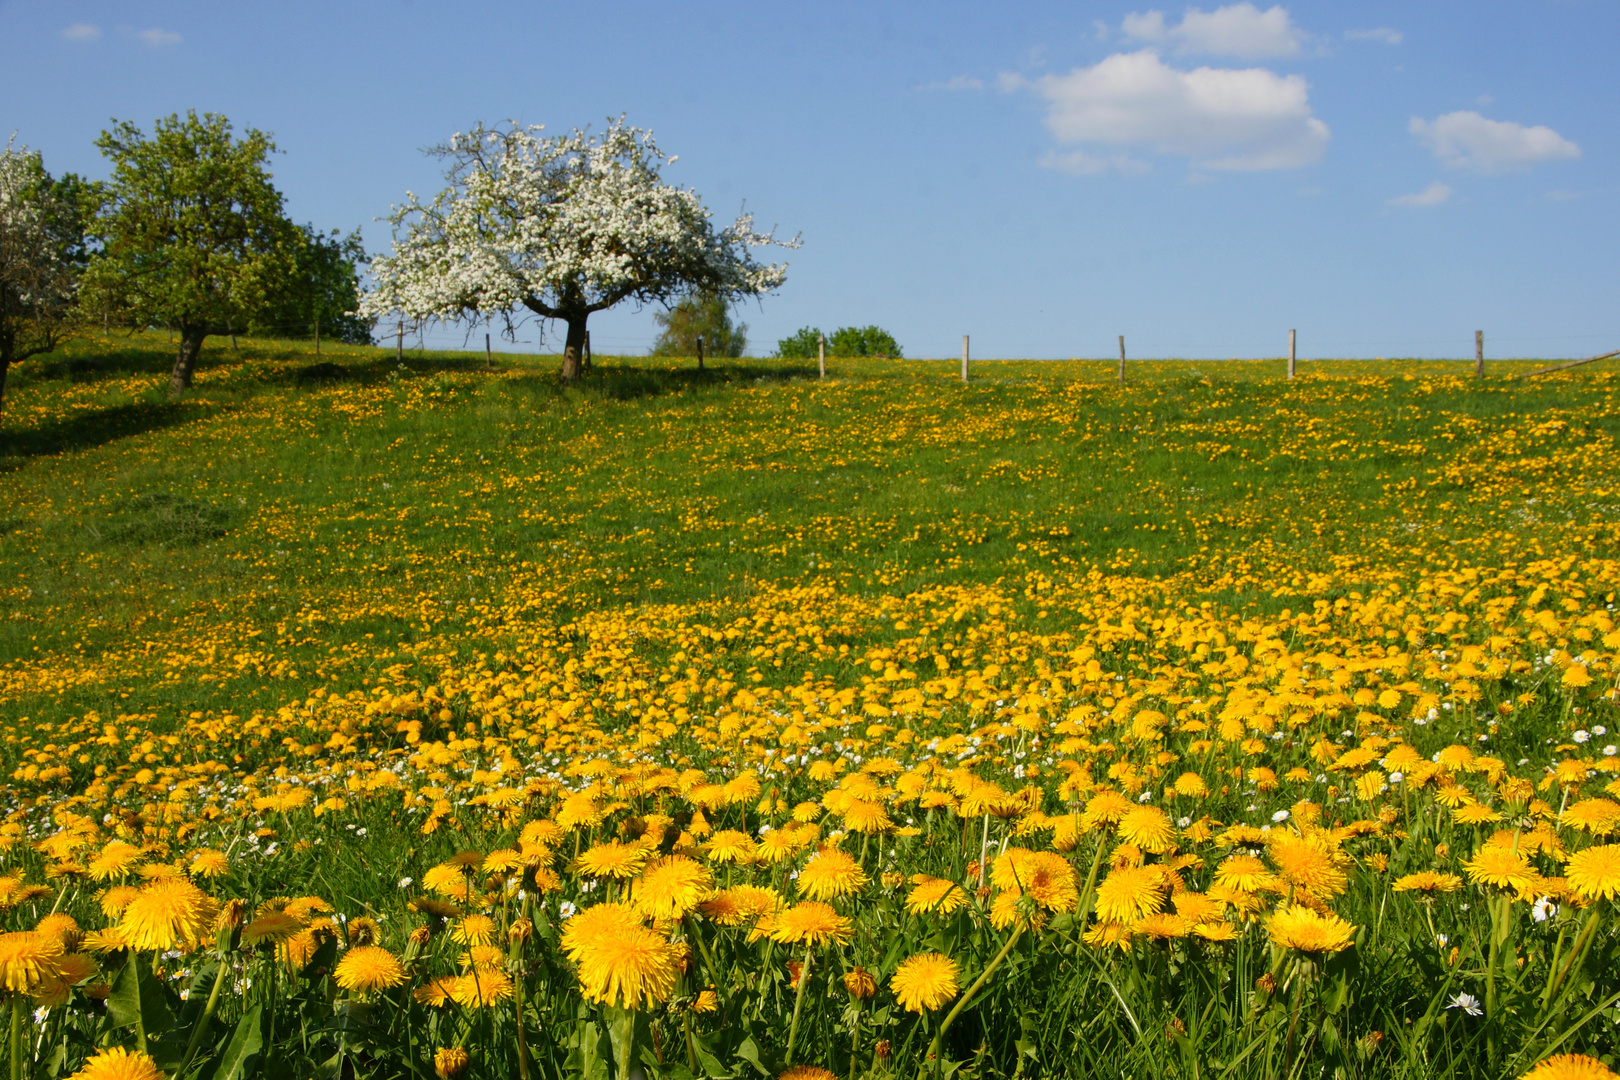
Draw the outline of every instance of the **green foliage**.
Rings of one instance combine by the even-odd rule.
[[[840,357],[879,357],[897,359],[903,356],[900,346],[891,334],[873,325],[865,327],[844,327],[833,332],[828,339],[828,355]]]
[[[225,116],[192,112],[158,121],[151,138],[127,120],[102,133],[96,145],[114,166],[99,230],[102,249],[89,263],[84,282],[85,306],[133,326],[168,325],[209,334],[246,326],[287,289],[297,266],[302,238],[283,212],[283,198],[273,184],[266,163],[275,146],[268,135],[251,127],[238,139]]]
[[[654,314],[655,322],[663,328],[651,351],[654,356],[688,357],[698,354],[698,338],[702,339],[704,356],[738,358],[745,352],[747,323],[733,324],[730,315],[730,304],[722,295],[699,293],[685,296],[668,310]]]
[[[297,243],[293,250],[294,265],[287,281],[248,325],[248,333],[296,339],[312,338],[317,320],[321,338],[359,345],[371,345],[376,318],[360,315],[360,268],[369,262],[358,230],[346,236],[334,229],[328,236],[308,224],[298,227]]]
[[[821,330],[813,327],[804,327],[789,337],[779,340],[775,356],[782,359],[813,359],[817,357],[821,335]]]
[[[845,358],[860,357],[899,359],[903,354],[900,346],[891,334],[874,325],[865,327],[842,327],[826,337],[826,352],[828,356]],[[822,332],[816,327],[804,327],[793,335],[778,342],[776,356],[785,359],[809,359],[817,357]]]

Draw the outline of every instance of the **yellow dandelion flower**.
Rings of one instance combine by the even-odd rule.
[[[1133,924],[1134,934],[1158,940],[1185,937],[1191,930],[1191,922],[1178,914],[1161,912],[1143,917]]]
[[[826,1069],[814,1066],[801,1065],[791,1067],[778,1074],[777,1080],[839,1080],[836,1074]]]
[[[1229,922],[1223,921],[1200,922],[1192,927],[1191,934],[1204,940],[1217,943],[1235,940],[1239,936],[1237,928]]]
[[[1316,836],[1287,834],[1277,837],[1268,845],[1267,854],[1285,883],[1327,900],[1342,893],[1348,886],[1347,874],[1337,865],[1334,852]]]
[[[1598,1060],[1585,1055],[1575,1054],[1559,1054],[1540,1062],[1519,1080],[1620,1080],[1617,1074]]]
[[[117,918],[128,904],[138,895],[140,890],[136,886],[121,885],[108,888],[98,896],[98,904],[103,914],[109,918]]]
[[[1421,871],[1400,877],[1391,884],[1391,890],[1397,892],[1416,891],[1425,893],[1452,892],[1461,888],[1464,882],[1460,876],[1429,871]]]
[[[1579,801],[1567,807],[1559,817],[1562,822],[1597,836],[1605,836],[1620,829],[1620,804],[1605,798],[1591,798]]]
[[[959,991],[960,968],[953,959],[938,953],[925,953],[912,956],[901,962],[890,979],[891,988],[900,1004],[909,1011],[918,1013],[937,1010],[952,1001]]]
[[[1096,892],[1096,913],[1103,922],[1128,922],[1161,910],[1165,899],[1162,879],[1158,873],[1145,867],[1123,867],[1110,872],[1098,886]]]
[[[65,952],[61,940],[55,936],[31,931],[0,933],[0,988],[11,993],[29,993],[44,982],[58,977]]]
[[[854,894],[867,884],[868,878],[854,858],[838,848],[825,848],[812,857],[800,873],[797,883],[799,893],[814,900],[827,900]]]
[[[184,878],[157,879],[145,887],[125,908],[120,918],[119,929],[130,946],[139,951],[160,951],[186,948],[204,938],[211,929],[217,910],[215,900]]]
[[[152,1058],[142,1053],[132,1053],[121,1047],[100,1050],[89,1059],[83,1067],[72,1075],[68,1080],[164,1080],[165,1075]]]
[[[590,941],[599,936],[642,925],[641,917],[630,906],[614,903],[602,903],[581,910],[564,922],[560,942],[565,955],[577,964]]]
[[[849,939],[852,929],[852,920],[839,914],[828,904],[815,901],[804,901],[783,910],[776,915],[771,936],[776,942],[788,944],[803,943],[812,946],[844,942]]]
[[[679,919],[696,908],[712,892],[713,880],[708,870],[691,858],[679,855],[673,855],[656,860],[647,866],[632,887],[633,902],[637,910],[650,919],[668,921]]]
[[[1537,876],[1525,855],[1505,846],[1487,843],[1477,851],[1473,858],[1463,864],[1472,882],[1517,892],[1527,892],[1534,887]]]
[[[34,928],[35,932],[56,938],[62,945],[65,951],[70,953],[76,950],[83,938],[83,932],[74,918],[64,912],[53,912],[41,918]]]
[[[1335,953],[1353,945],[1355,927],[1335,914],[1329,913],[1323,914],[1301,905],[1291,905],[1278,909],[1267,922],[1267,928],[1272,942],[1279,947],[1312,953]]]
[[[364,945],[352,948],[339,960],[333,972],[333,977],[338,986],[348,991],[364,995],[396,987],[405,981],[405,971],[399,960],[389,950],[376,946]]]
[[[1267,890],[1275,886],[1278,880],[1261,860],[1253,856],[1239,854],[1228,857],[1217,866],[1214,875],[1214,882],[1225,887],[1251,893]]]
[[[503,971],[477,967],[451,981],[448,990],[450,998],[464,1008],[486,1007],[510,998],[514,992],[513,980]]]
[[[791,1067],[778,1074],[777,1080],[839,1080],[836,1074],[826,1069],[814,1066],[801,1065]]]
[[[304,922],[283,911],[269,911],[248,923],[242,928],[241,941],[244,946],[276,945],[293,937],[304,929]]]
[[[1164,811],[1156,807],[1142,806],[1130,810],[1121,817],[1118,824],[1118,833],[1123,841],[1133,845],[1148,853],[1164,853],[1174,847],[1174,831],[1171,821]]]
[[[720,863],[746,864],[753,861],[755,854],[755,845],[749,835],[738,830],[727,829],[719,831],[713,834],[704,845],[705,854],[712,861]]]
[[[630,879],[639,873],[649,854],[646,848],[639,845],[612,841],[596,845],[587,850],[575,860],[574,872],[584,878]]]
[[[582,949],[578,962],[580,982],[585,996],[590,1000],[629,1009],[642,1009],[666,1000],[674,989],[678,973],[678,956],[673,944],[655,932],[639,925],[608,930],[596,936]]]
[[[434,1057],[434,1067],[436,1076],[441,1080],[457,1080],[470,1069],[471,1059],[469,1052],[463,1047],[441,1047],[436,1050]]]
[[[225,874],[229,868],[229,859],[221,852],[207,847],[192,852],[190,856],[189,871],[194,876],[208,878],[216,877]]]
[[[464,945],[484,945],[494,940],[500,928],[495,920],[488,915],[478,914],[470,914],[459,920],[451,930],[452,939]]]
[[[847,992],[853,997],[859,1000],[871,998],[876,992],[877,987],[875,979],[871,973],[861,966],[856,966],[842,976],[842,980]]]
[[[905,902],[906,909],[913,914],[932,912],[944,915],[958,910],[967,904],[967,896],[963,888],[954,882],[919,873],[911,877],[912,886]]]
[[[87,865],[88,872],[93,879],[100,881],[124,877],[131,873],[142,857],[140,848],[123,841],[114,840],[106,844],[98,854],[90,859]]]
[[[1620,892],[1620,845],[1601,845],[1588,848],[1573,855],[1566,866],[1565,871],[1569,886],[1577,895],[1587,900],[1614,899]]]

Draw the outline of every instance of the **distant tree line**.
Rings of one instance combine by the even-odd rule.
[[[223,115],[187,113],[158,120],[150,136],[130,122],[116,122],[95,143],[113,167],[107,182],[92,182],[71,173],[53,179],[38,152],[9,143],[0,154],[0,408],[10,367],[30,356],[52,351],[72,329],[85,324],[136,329],[158,326],[175,330],[180,342],[169,386],[174,394],[188,387],[204,340],[216,334],[265,334],[293,338],[320,336],[352,343],[370,343],[374,320],[361,315],[360,270],[368,261],[358,234],[327,233],[291,221],[267,168],[275,143],[256,128],[237,135]]]
[[[660,167],[667,160],[648,133],[614,120],[602,134],[542,135],[539,127],[477,125],[429,152],[446,161],[447,187],[429,203],[409,194],[389,219],[395,230],[392,253],[370,261],[356,233],[326,232],[292,223],[266,166],[276,147],[267,134],[251,127],[238,135],[224,116],[191,112],[158,120],[150,136],[130,122],[115,122],[95,143],[113,167],[107,182],[49,176],[38,152],[8,144],[0,161],[0,407],[7,373],[19,360],[51,350],[76,326],[168,327],[179,337],[169,390],[176,395],[188,388],[204,342],[209,336],[262,333],[369,343],[377,318],[420,326],[436,321],[504,322],[507,338],[523,311],[566,327],[562,379],[578,378],[588,316],[627,300],[665,305],[656,352],[695,355],[700,336],[709,355],[740,356],[746,344],[746,324],[731,324],[730,303],[776,289],[785,279],[785,265],[759,264],[749,253],[762,245],[796,249],[798,242],[755,231],[749,214],[717,229],[696,193],[661,182]],[[359,273],[368,265],[373,287],[362,295]]]
[[[826,352],[829,357],[861,357],[904,358],[901,348],[894,336],[874,325],[863,327],[843,327],[826,336]],[[809,359],[818,357],[822,333],[817,327],[804,327],[790,337],[779,340],[775,355],[785,359]]]

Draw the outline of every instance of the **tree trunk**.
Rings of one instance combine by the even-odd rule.
[[[567,328],[561,375],[563,382],[573,382],[579,378],[582,366],[582,356],[585,340],[587,315],[581,315],[576,318],[571,318],[566,321]]]
[[[169,390],[171,397],[175,397],[191,386],[193,371],[207,332],[205,327],[197,325],[181,324],[180,343],[177,353]]]

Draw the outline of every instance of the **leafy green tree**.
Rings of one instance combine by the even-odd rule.
[[[655,322],[663,328],[651,350],[652,356],[697,356],[697,341],[701,336],[704,355],[712,357],[740,357],[746,349],[746,323],[733,324],[730,315],[730,305],[722,295],[699,293],[685,296],[667,311],[654,313]]]
[[[804,327],[788,338],[780,339],[777,345],[776,356],[785,359],[809,359],[817,357],[821,335],[821,330],[813,327]]]
[[[876,357],[899,358],[903,356],[901,349],[894,337],[876,325],[861,328],[846,327],[836,330],[828,338],[828,355],[840,357]]]
[[[114,165],[99,231],[102,248],[90,261],[82,284],[87,306],[133,326],[168,325],[179,331],[180,342],[170,383],[171,395],[187,389],[205,337],[252,324],[293,287],[302,236],[284,214],[282,197],[265,166],[275,147],[268,134],[249,127],[239,139],[225,116],[192,112],[158,121],[150,139],[131,122],[118,122],[97,140],[97,146]]]
[[[3,405],[6,381],[11,366],[31,356],[53,351],[71,326],[78,283],[87,253],[86,224],[97,202],[96,186],[70,174],[54,181],[45,170],[39,152],[7,145],[0,153],[0,409]]]
[[[310,338],[318,322],[320,336],[353,344],[371,344],[375,318],[360,315],[360,268],[369,262],[358,230],[344,237],[337,229],[325,235],[310,225],[298,226],[298,242],[294,250],[294,265],[288,281],[271,299],[270,304],[248,325],[248,331],[292,338]]]

